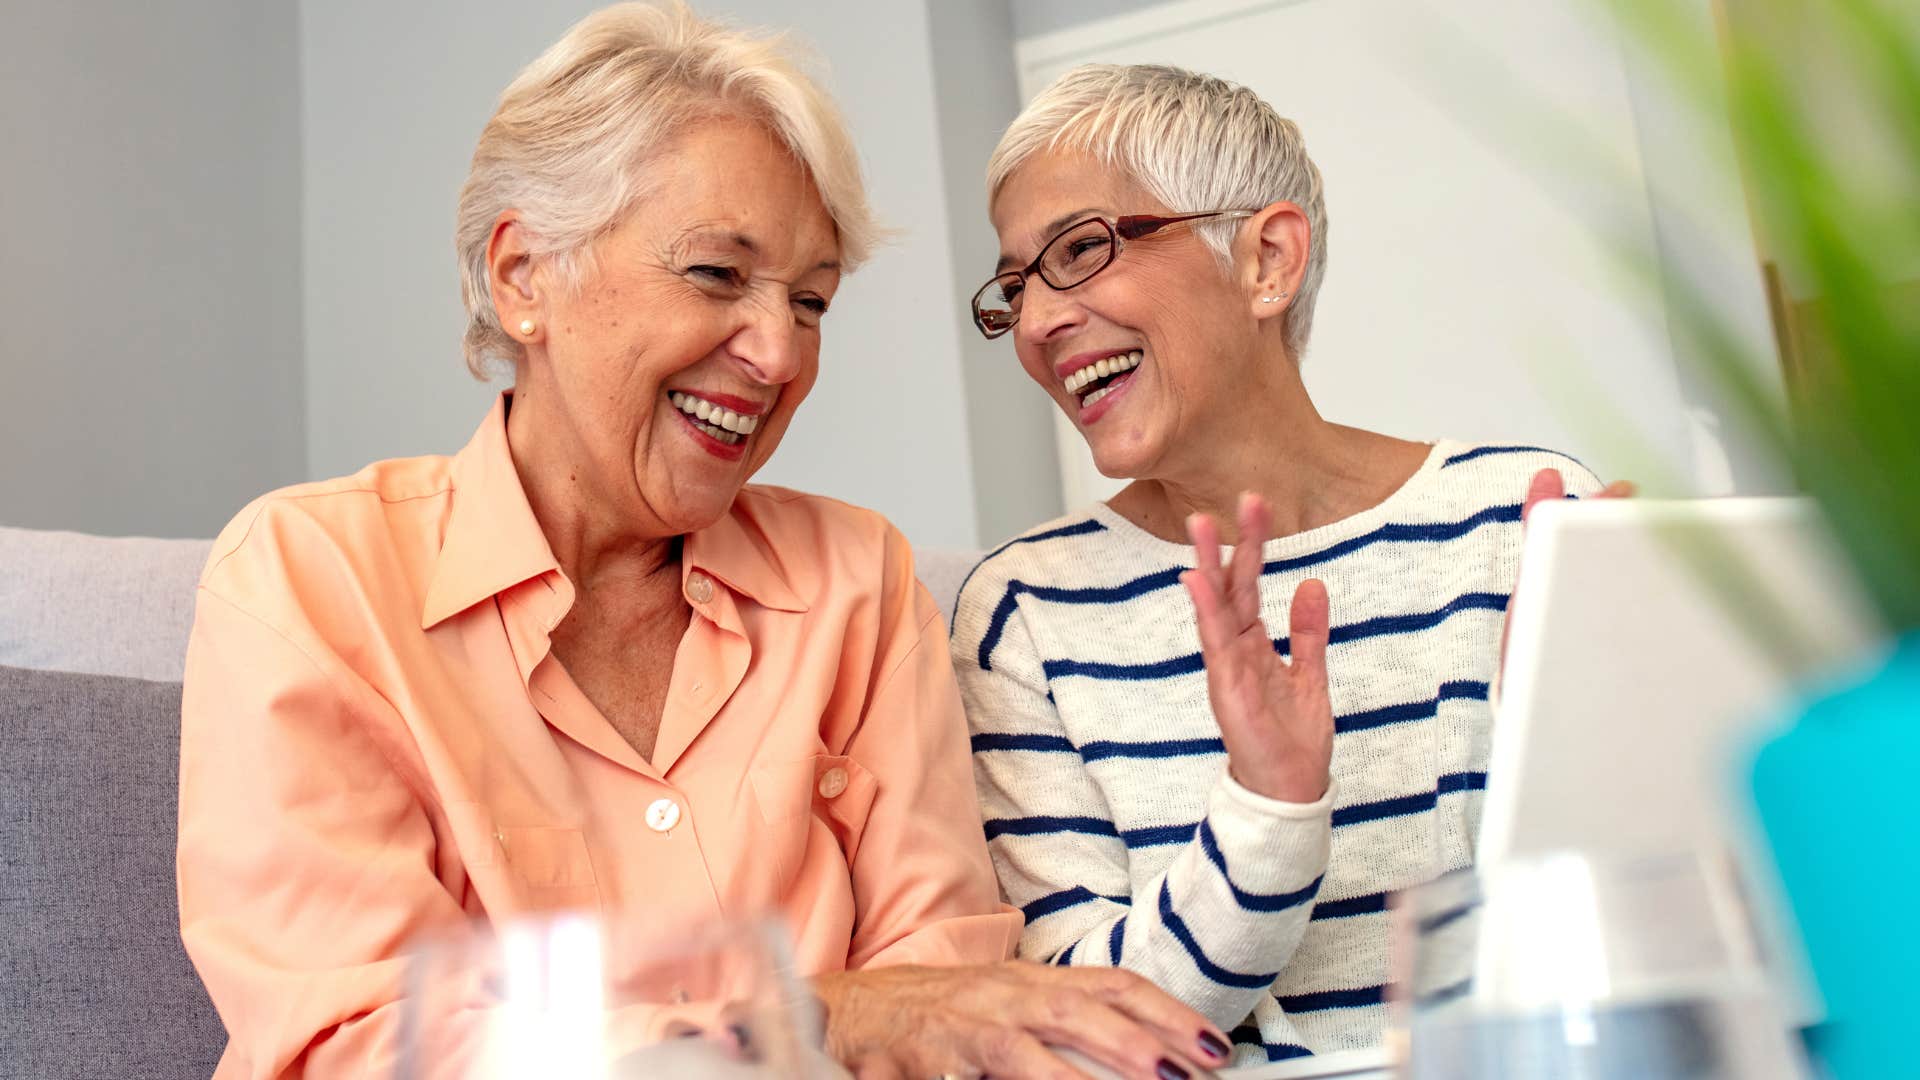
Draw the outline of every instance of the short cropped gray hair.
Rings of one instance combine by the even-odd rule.
[[[513,80],[482,132],[459,201],[456,236],[464,301],[470,318],[463,345],[470,371],[484,379],[492,361],[518,362],[524,348],[501,328],[490,294],[487,252],[496,220],[505,210],[517,210],[537,258],[546,258],[562,287],[577,287],[592,269],[593,242],[620,222],[649,191],[649,159],[667,141],[701,118],[733,112],[760,121],[806,166],[838,231],[841,265],[849,272],[868,256],[879,235],[850,134],[837,109],[783,38],[739,31],[695,16],[681,1],[614,4],[585,17]]]
[[[1304,357],[1326,261],[1326,217],[1321,174],[1309,157],[1299,128],[1251,90],[1215,77],[1169,66],[1091,64],[1073,68],[1040,93],[1010,125],[989,161],[987,181],[991,201],[1022,163],[1037,153],[1066,149],[1087,153],[1107,167],[1118,169],[1175,212],[1259,208],[1278,201],[1292,202],[1302,209],[1312,229],[1306,271],[1286,316],[1286,346],[1296,361]],[[1228,267],[1236,221],[1202,222],[1195,229]]]

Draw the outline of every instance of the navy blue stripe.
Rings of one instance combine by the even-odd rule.
[[[1309,919],[1320,920],[1352,917],[1387,912],[1389,893],[1382,892],[1337,900],[1317,902]]]
[[[1443,775],[1433,791],[1334,809],[1331,823],[1336,827],[1430,811],[1436,806],[1439,796],[1466,790],[1484,790],[1487,777],[1484,772],[1469,772]]]
[[[1349,1008],[1357,1008],[1384,1004],[1387,987],[1382,985],[1357,989],[1325,991],[1290,995],[1276,995],[1276,1000],[1287,1013],[1299,1013]]]
[[[1043,662],[1043,674],[1049,680],[1070,676],[1082,676],[1106,680],[1135,681],[1170,678],[1198,672],[1204,669],[1202,655],[1196,652],[1191,654],[1166,660],[1142,664],[1123,664],[1070,660],[1049,660]]]
[[[1074,887],[1047,895],[1030,902],[1022,907],[1022,913],[1029,924],[1047,915],[1092,901],[1103,900],[1123,904],[1130,903],[1130,897],[1113,897],[1096,894],[1082,886]]]
[[[1131,599],[1161,589],[1177,586],[1183,568],[1177,567],[1149,574],[1115,586],[1067,588],[1029,584],[1017,579],[1009,581],[999,602],[995,606],[976,654],[981,669],[992,670],[991,657],[1022,594],[1048,602],[1072,604],[1109,604]],[[1358,537],[1351,538],[1315,553],[1264,563],[1262,574],[1284,573],[1331,561],[1376,543],[1441,542],[1458,539],[1489,523],[1515,523],[1521,519],[1522,503],[1491,506],[1458,521],[1420,524],[1387,524]]]
[[[1456,614],[1473,610],[1505,611],[1509,601],[1508,594],[1473,592],[1460,595],[1440,608],[1432,611],[1372,618],[1330,629],[1329,643],[1339,644],[1376,637],[1418,632],[1438,626]],[[1065,659],[1043,661],[1043,673],[1047,679],[1077,676],[1119,681],[1141,681],[1174,677],[1204,670],[1202,655],[1196,652],[1166,660],[1133,664],[1123,664]],[[1290,646],[1288,637],[1274,640],[1274,649],[1282,656],[1288,655]]]
[[[988,553],[968,571],[955,595],[957,612],[957,598],[965,594],[967,586],[975,574],[989,561],[1013,547],[1052,539],[1089,534],[1106,531],[1106,527],[1096,519],[1089,518],[1082,521],[1031,535],[1014,538],[1005,542]]]
[[[1185,843],[1193,837],[1196,824],[1184,824],[1167,826],[1146,827],[1124,831],[1119,834],[1129,848],[1160,846],[1171,844]]]
[[[1471,914],[1479,905],[1478,901],[1471,901],[1421,919],[1417,924],[1418,933],[1422,935],[1431,934]]]
[[[1119,838],[1130,848],[1149,847],[1185,843],[1193,836],[1197,823],[1147,827],[1121,831],[1110,821],[1103,818],[1043,815],[1026,817],[991,819],[984,823],[985,837],[990,841],[1002,836],[1024,836],[1049,835],[1065,833]]]
[[[1197,738],[1191,739],[1128,742],[1102,740],[1089,743],[1079,749],[1081,756],[1087,763],[1112,758],[1145,759],[1158,759],[1224,753],[1224,742],[1219,738]]]
[[[1198,836],[1201,847],[1225,881],[1239,906],[1247,911],[1268,913],[1283,911],[1307,902],[1316,895],[1324,879],[1320,876],[1303,888],[1289,892],[1265,894],[1251,892],[1241,889],[1233,880],[1226,861],[1208,820],[1203,818],[1199,825]]]
[[[1261,1048],[1270,1062],[1313,1056],[1313,1051],[1303,1046],[1287,1043],[1271,1043],[1265,1042],[1259,1029],[1251,1024],[1234,1029],[1229,1038],[1238,1046],[1247,1046]]]
[[[1336,733],[1346,733],[1435,717],[1442,702],[1453,700],[1468,700],[1487,701],[1489,696],[1489,686],[1486,682],[1464,681],[1443,682],[1434,698],[1424,701],[1393,705],[1335,718]]]
[[[985,833],[988,841],[1003,835],[1040,835],[1064,832],[1116,837],[1120,835],[1112,822],[1102,818],[1061,816],[1032,816],[1028,817],[989,820],[985,822]]]
[[[1457,982],[1417,996],[1417,1003],[1423,1007],[1435,1007],[1469,995],[1474,988],[1474,979],[1470,976]]]
[[[1109,943],[1110,964],[1119,967],[1123,951],[1124,931],[1127,917],[1124,913],[1114,924],[1109,935]]]
[[[1128,741],[1098,740],[1076,748],[1071,741],[1061,736],[1018,733],[982,733],[971,736],[972,752],[1009,751],[1077,752],[1086,763],[1110,759],[1157,759],[1224,754],[1224,742],[1218,738]],[[1335,732],[1346,733],[1437,716],[1438,706],[1448,700],[1488,700],[1489,686],[1484,682],[1462,680],[1443,683],[1435,697],[1424,701],[1398,704],[1336,717]]]
[[[971,736],[970,743],[972,752],[977,753],[993,751],[1030,751],[1073,752],[1075,748],[1071,741],[1062,736],[1028,733],[976,733]]]
[[[1080,941],[1076,941],[1069,944],[1066,948],[1056,955],[1050,963],[1057,966],[1070,966],[1072,957]]]
[[[1567,456],[1541,447],[1524,445],[1492,445],[1478,447],[1450,456],[1443,461],[1441,468],[1449,467],[1486,456],[1522,453],[1545,453],[1563,457]]]
[[[1207,957],[1184,923],[1173,909],[1164,879],[1159,900],[1159,913],[1161,922],[1182,945],[1203,975],[1218,984],[1245,989],[1257,989],[1270,986],[1277,977],[1277,973],[1265,975],[1240,973],[1220,966]]]

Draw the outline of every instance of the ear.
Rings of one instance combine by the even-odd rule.
[[[519,220],[517,210],[503,211],[494,224],[487,248],[487,267],[489,292],[500,324],[509,337],[525,345],[544,337],[547,327],[545,305],[535,276],[529,236]],[[520,328],[529,321],[534,328],[529,335]]]
[[[1311,241],[1311,226],[1304,212],[1295,204],[1283,201],[1274,203],[1255,213],[1243,233],[1252,240],[1238,260],[1251,311],[1256,319],[1266,319],[1280,316],[1289,309],[1305,276]]]

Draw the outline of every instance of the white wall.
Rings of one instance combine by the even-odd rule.
[[[1299,122],[1327,182],[1330,258],[1305,367],[1305,381],[1328,419],[1415,438],[1528,443],[1569,450],[1606,477],[1633,477],[1664,493],[1765,492],[1788,486],[1746,435],[1721,424],[1722,403],[1694,373],[1698,346],[1669,315],[1683,281],[1701,285],[1778,382],[1753,238],[1726,125],[1690,123],[1598,6],[1575,0],[1176,0],[1020,37],[1022,91],[1032,93],[1072,65],[1088,62],[1179,64],[1242,82]],[[1119,485],[1098,475],[1077,433],[1061,424],[1068,501],[1101,497]],[[1686,0],[1704,45],[1711,41],[1705,0]],[[1631,280],[1619,272],[1620,258],[1641,273]]]
[[[7,392],[0,441],[0,524],[121,534],[208,536],[261,491],[302,478],[305,451],[300,401],[299,182],[294,0],[174,0],[166,5],[73,3],[68,0],[9,0],[0,39],[0,207],[5,209],[0,264],[0,368]]]
[[[493,390],[473,384],[464,373],[458,344],[463,326],[452,241],[454,203],[476,135],[511,76],[595,3],[430,0],[396,6],[368,0],[307,0],[300,7],[305,174],[305,278],[309,466],[317,476],[346,472],[378,457],[454,450],[475,427]],[[769,0],[701,2],[702,13],[793,28],[818,49],[866,160],[876,206],[905,236],[847,281],[828,324],[820,382],[761,479],[833,495],[882,510],[918,544],[968,548],[980,543],[956,307],[965,298],[948,229],[949,204],[936,107],[927,0],[883,4],[835,0],[800,7]]]

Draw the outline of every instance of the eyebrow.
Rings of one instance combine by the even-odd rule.
[[[1090,216],[1096,216],[1101,210],[1096,207],[1085,207],[1060,215],[1042,227],[1039,233],[1049,239],[1053,237],[1062,229],[1071,224]],[[996,276],[1020,265],[1014,256],[1003,253],[995,267]]]

